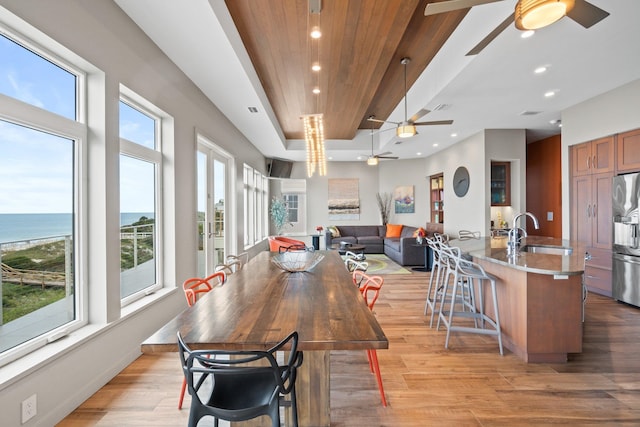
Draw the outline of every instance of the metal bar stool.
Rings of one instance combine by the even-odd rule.
[[[442,255],[441,245],[443,244],[442,239],[439,239],[437,235],[433,239],[426,237],[427,245],[431,248],[433,256],[432,268],[429,280],[426,299],[425,303],[424,314],[427,315],[429,310],[431,310],[430,324],[429,327],[432,327],[438,301],[438,298],[442,289],[442,281],[444,280],[446,273],[446,269],[447,257]]]
[[[454,261],[452,297],[456,295],[460,287],[468,286],[469,300],[463,299],[463,311],[456,311],[456,298],[451,298],[449,310],[444,310],[444,300],[441,300],[441,306],[439,314],[438,327],[442,320],[447,329],[445,347],[447,349],[451,332],[465,332],[497,336],[500,352],[503,356],[503,350],[496,287],[496,278],[488,273],[479,265],[461,257],[458,247],[455,251],[451,251],[450,255]],[[490,285],[495,320],[485,314],[483,281],[488,281]],[[455,317],[473,318],[475,327],[453,325]],[[477,286],[477,305],[476,299],[474,282]],[[485,327],[488,322],[491,328]],[[443,286],[448,286],[448,280]],[[470,310],[466,311],[467,306]]]

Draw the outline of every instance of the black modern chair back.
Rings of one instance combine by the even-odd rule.
[[[243,421],[266,415],[270,416],[273,427],[280,426],[279,405],[291,406],[293,426],[298,426],[295,387],[297,369],[302,365],[303,353],[297,349],[298,343],[298,332],[293,332],[270,350],[262,351],[190,350],[178,332],[179,353],[191,400],[191,406],[188,427],[195,427],[203,416],[213,416],[217,427],[218,420],[235,421]],[[275,353],[290,345],[287,363],[283,365],[278,364]],[[285,401],[286,394],[290,396],[289,400]]]

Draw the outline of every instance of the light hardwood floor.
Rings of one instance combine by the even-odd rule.
[[[587,301],[583,353],[571,355],[567,364],[526,364],[505,349],[505,355],[500,357],[495,337],[453,333],[448,350],[444,348],[445,331],[429,327],[428,317],[423,316],[425,291],[429,273],[414,273],[410,275],[386,275],[383,290],[375,308],[376,315],[390,342],[390,349],[377,351],[389,407],[382,407],[374,376],[370,374],[365,351],[332,353],[331,396],[331,426],[489,426],[598,425],[623,426],[640,425],[640,310],[591,293]],[[182,379],[177,354],[143,355],[62,421],[58,426],[186,426],[190,397],[186,396],[183,410],[175,408]]]

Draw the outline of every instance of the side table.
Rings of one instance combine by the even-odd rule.
[[[312,240],[312,245],[315,251],[316,250],[320,250],[320,235],[318,234],[313,234],[312,236],[311,234]]]
[[[431,249],[428,244],[424,243],[422,244],[415,244],[412,246],[421,247],[424,249],[424,265],[419,267],[412,267],[412,270],[416,271],[425,272],[430,272],[432,268],[431,263]]]

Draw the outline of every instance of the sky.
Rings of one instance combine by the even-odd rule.
[[[73,141],[8,122],[0,119],[0,213],[71,213],[73,208]],[[0,93],[57,114],[75,121],[76,80],[74,75],[52,63],[47,61],[0,35]],[[121,156],[121,212],[154,212],[153,167],[144,162]],[[121,103],[120,114],[120,136],[153,149],[154,127],[152,119]]]

